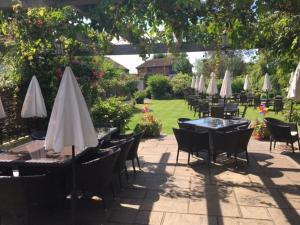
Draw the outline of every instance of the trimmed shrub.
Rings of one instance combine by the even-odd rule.
[[[239,93],[243,91],[244,79],[241,77],[236,77],[232,82],[232,92],[235,93]]]
[[[98,127],[102,126],[106,124],[111,124],[115,126],[122,127],[124,127],[132,115],[133,111],[133,105],[131,104],[126,103],[122,97],[112,97],[104,101],[99,98],[94,104],[91,109],[91,113],[95,126]]]
[[[172,96],[172,87],[168,78],[164,75],[156,74],[158,75],[153,75],[148,78],[147,85],[152,97],[155,99],[162,99],[171,98]]]
[[[147,93],[146,90],[142,90],[140,91],[136,91],[134,94],[134,98],[137,104],[142,104],[144,103],[144,99],[147,97]]]
[[[183,97],[184,95],[183,91],[188,88],[190,87],[191,81],[192,79],[190,75],[185,73],[178,73],[178,74],[174,76],[171,80],[172,89],[175,96],[178,97]]]

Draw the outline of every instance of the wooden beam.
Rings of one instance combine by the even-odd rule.
[[[136,55],[142,53],[139,47],[140,46],[135,46],[131,44],[123,44],[119,45],[113,45],[112,48],[111,52],[106,55]],[[174,52],[192,52],[209,51],[213,51],[217,50],[217,47],[213,45],[205,47],[197,44],[189,43],[184,43],[181,48],[177,48]],[[151,54],[168,53],[168,47],[164,44],[155,44],[152,49],[146,52],[148,53],[146,54]],[[81,51],[74,54],[78,55],[82,55],[80,56],[87,55],[97,55],[101,54],[101,52],[95,51],[92,52],[88,51]]]
[[[79,6],[88,5],[97,4],[101,1],[99,0],[23,0],[21,1],[24,8],[44,7],[49,6],[61,6],[68,5]],[[13,4],[13,0],[0,0],[0,9],[7,9],[11,8],[14,3]]]

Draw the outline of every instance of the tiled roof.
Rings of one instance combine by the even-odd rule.
[[[159,58],[155,59],[152,59],[145,62],[137,67],[135,68],[139,69],[142,68],[155,67],[172,66],[174,64],[175,60],[174,58]]]

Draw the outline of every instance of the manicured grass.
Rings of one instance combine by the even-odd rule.
[[[152,100],[149,106],[153,114],[157,119],[161,121],[163,125],[162,132],[164,134],[172,134],[172,127],[177,127],[177,119],[181,117],[188,117],[186,118],[196,119],[198,115],[194,116],[194,112],[189,110],[187,105],[184,100],[178,99],[173,100]],[[143,106],[142,104],[136,104],[136,110],[128,125],[129,130],[133,130],[135,126],[140,120],[142,116],[141,110]],[[258,110],[252,107],[248,107],[247,112],[245,117],[252,121],[258,119],[262,120],[263,116],[259,114]],[[283,120],[283,116],[280,112],[277,116],[274,112],[268,112],[267,116],[277,118]],[[240,113],[243,109],[243,106],[240,107]]]

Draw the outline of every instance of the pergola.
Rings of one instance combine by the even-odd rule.
[[[62,6],[71,5],[79,9],[84,6],[95,5],[102,0],[21,0],[22,7],[26,8],[43,7],[57,7]],[[117,45],[113,45],[111,51],[108,55],[135,55],[141,53],[139,45],[127,44],[119,44]],[[192,52],[209,51],[213,51],[217,49],[215,44],[213,44],[206,46],[194,43],[184,42],[174,50],[177,52]],[[148,54],[155,53],[157,54],[162,53],[168,53],[168,46],[161,43],[157,43],[146,53],[150,53]],[[11,10],[13,5],[16,3],[14,0],[0,0],[0,10]],[[79,55],[93,55],[97,54],[97,52],[80,52]]]

